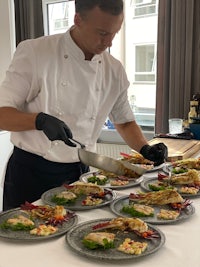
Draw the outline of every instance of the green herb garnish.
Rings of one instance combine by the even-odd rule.
[[[36,226],[32,225],[25,225],[21,223],[13,224],[7,223],[9,222],[5,222],[1,224],[0,227],[2,229],[10,229],[14,231],[18,231],[23,230],[27,231],[32,229]]]
[[[109,242],[106,238],[104,239],[103,240],[103,245],[100,244],[96,242],[89,240],[83,239],[83,242],[84,246],[88,248],[93,250],[94,249],[102,248],[103,249],[108,249],[116,247],[114,246],[114,242]]]
[[[153,217],[154,215],[154,213],[151,213],[147,215],[142,212],[136,210],[133,205],[126,205],[128,206],[123,206],[122,211],[131,215],[134,217]]]
[[[55,194],[51,199],[51,201],[57,204],[58,205],[62,205],[75,203],[76,199],[77,198],[71,199],[67,199],[63,197],[57,197]]]

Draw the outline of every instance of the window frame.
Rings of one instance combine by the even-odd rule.
[[[155,3],[152,3],[152,1],[153,0],[140,0],[143,2],[139,3],[136,3],[136,0],[134,0],[133,7],[134,5],[134,13],[133,18],[137,18],[149,16],[154,15],[158,13],[158,8],[157,1],[159,0],[155,0]],[[137,16],[136,11],[137,10],[147,7],[145,8],[150,7],[152,6],[155,6],[155,12],[151,13],[138,14]],[[149,3],[150,1],[151,1],[151,3]]]
[[[48,35],[50,34],[49,31],[49,25],[48,21],[49,23],[48,12],[48,5],[51,4],[66,2],[74,1],[76,0],[42,0],[42,5],[43,15],[44,31],[44,35]]]

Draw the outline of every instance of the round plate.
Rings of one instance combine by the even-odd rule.
[[[8,239],[20,240],[29,241],[40,241],[53,238],[64,234],[74,226],[78,223],[77,215],[74,216],[67,221],[62,223],[62,224],[56,226],[58,229],[58,231],[51,235],[45,236],[40,236],[32,235],[27,231],[24,230],[14,231],[10,229],[1,229],[0,227],[0,237]],[[13,218],[19,215],[22,215],[27,216],[27,213],[19,208],[15,208],[17,209],[12,209],[1,213],[0,216],[0,225],[6,221],[10,218]],[[36,227],[40,224],[44,223],[44,221],[40,219],[36,219],[34,220]],[[71,212],[68,210],[67,210],[67,211]]]
[[[149,184],[153,184],[157,182],[158,182],[158,178],[156,177],[151,177],[153,178],[149,178],[144,180],[140,183],[140,187],[145,191],[149,191],[147,192],[154,191],[149,188]],[[196,193],[198,194],[194,194],[184,193],[179,192],[179,189],[184,185],[173,185],[173,187],[177,188],[178,191],[181,196],[185,198],[191,198],[200,197],[200,190]]]
[[[158,251],[162,247],[165,242],[165,236],[158,228],[154,226],[148,225],[149,229],[154,231],[158,234],[158,238],[150,239],[145,239],[136,235],[134,232],[121,231],[117,230],[109,230],[111,232],[117,234],[114,243],[116,248],[108,249],[97,249],[91,250],[87,248],[83,245],[82,241],[85,235],[93,231],[92,228],[94,225],[112,220],[114,218],[104,218],[106,219],[101,219],[89,221],[79,224],[69,231],[66,235],[66,241],[70,248],[72,249],[80,255],[95,259],[102,260],[109,260],[114,261],[123,260],[127,260],[139,258],[149,255]],[[125,238],[130,238],[135,241],[144,242],[148,243],[147,249],[139,255],[126,254],[117,250],[117,247],[123,242]],[[108,233],[108,229],[106,230]]]
[[[142,180],[143,180],[143,176],[142,176],[137,179],[131,180],[129,180],[129,183],[125,185],[117,186],[112,186],[109,181],[105,184],[106,185],[102,187],[104,187],[112,189],[119,190],[128,188],[139,185]],[[89,172],[87,173],[86,173],[80,176],[80,180],[84,182],[88,183],[88,178],[90,178],[90,177],[95,175],[93,174],[97,172]],[[111,179],[116,179],[114,178],[108,178]]]
[[[195,210],[193,205],[192,204],[188,206],[180,213],[180,215],[174,220],[170,220],[158,219],[156,215],[160,210],[161,208],[163,209],[174,210],[167,205],[153,205],[155,215],[153,216],[155,217],[139,217],[146,222],[153,224],[170,224],[185,220],[186,219],[190,218],[190,216],[194,214]],[[110,206],[112,212],[118,216],[128,217],[130,218],[133,217],[129,214],[122,211],[123,206],[129,205],[129,196],[124,196],[115,200]],[[147,205],[150,206],[152,205]]]
[[[116,192],[115,192],[108,188],[103,189],[109,192],[106,194],[104,198],[102,203],[92,206],[86,206],[82,205],[82,201],[86,198],[86,195],[82,195],[78,197],[74,203],[68,203],[63,205],[64,207],[75,211],[82,210],[86,210],[93,209],[105,206],[111,203],[116,197]],[[57,194],[67,190],[65,187],[61,186],[62,187],[57,187],[49,190],[43,193],[41,197],[42,201],[46,204],[56,206],[54,205],[58,205],[52,201],[52,197]]]

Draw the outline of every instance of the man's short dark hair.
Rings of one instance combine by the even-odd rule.
[[[109,13],[113,15],[118,15],[122,13],[123,11],[123,0],[75,0],[75,7],[76,13],[84,14],[85,12],[90,10],[96,7],[96,6],[100,8],[103,11]]]

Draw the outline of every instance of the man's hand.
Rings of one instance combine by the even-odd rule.
[[[161,164],[166,160],[167,160],[168,154],[168,150],[167,146],[163,143],[159,143],[151,146],[149,145],[145,145],[141,148],[140,152],[145,158],[150,160],[153,161],[155,166],[157,166]]]
[[[62,121],[53,116],[46,114],[41,112],[37,115],[35,123],[37,131],[38,130],[42,130],[48,138],[48,139],[52,141],[57,140],[61,140],[66,144],[75,148],[76,144],[72,143],[69,139],[73,138],[72,133],[69,127]]]

